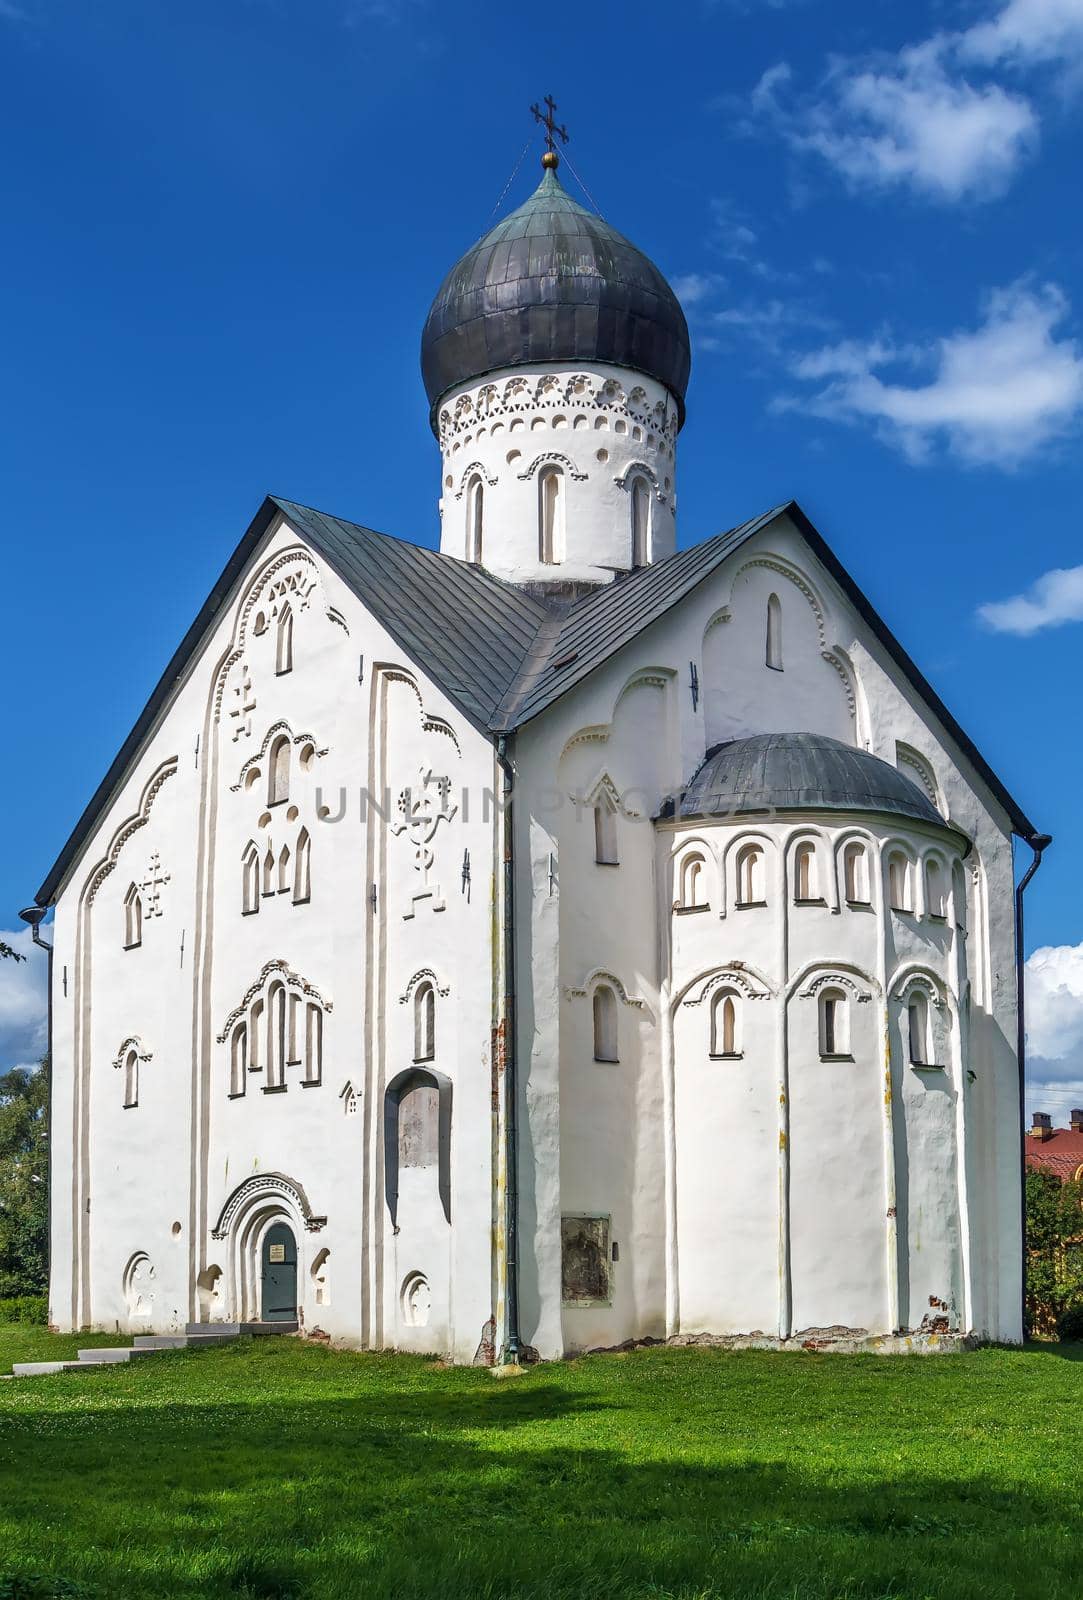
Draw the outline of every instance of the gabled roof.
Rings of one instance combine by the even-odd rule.
[[[251,557],[279,513],[316,549],[413,661],[429,674],[481,732],[509,733],[536,717],[703,582],[736,550],[783,514],[791,519],[817,557],[1006,812],[1015,831],[1028,840],[1037,831],[798,506],[792,501],[656,564],[632,572],[574,602],[548,602],[473,565],[271,495],[264,501],[38,892],[38,904],[50,904],[102,811],[108,806]]]

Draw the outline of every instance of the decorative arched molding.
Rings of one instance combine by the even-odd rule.
[[[559,757],[560,761],[574,748],[582,744],[595,743],[603,744],[609,742],[618,708],[627,695],[640,688],[654,688],[665,690],[673,683],[677,675],[673,669],[660,666],[638,668],[626,679],[614,698],[608,722],[586,725],[576,731],[565,741]]]
[[[618,380],[581,373],[547,373],[533,382],[520,374],[501,383],[487,382],[473,394],[462,393],[453,405],[443,406],[438,417],[439,443],[445,452],[453,441],[466,443],[465,434],[480,424],[543,409],[572,407],[610,417],[621,416],[657,433],[662,446],[671,451],[677,437],[677,405],[660,398],[652,404],[646,391],[638,384],[627,394]]]
[[[328,606],[325,611],[325,617],[330,621],[343,629],[345,633],[349,636],[350,630],[346,619],[338,608],[332,606]]]
[[[576,999],[591,996],[600,984],[608,985],[624,1005],[641,1010],[653,1024],[654,1018],[653,1013],[644,998],[629,994],[620,978],[607,969],[596,968],[585,978],[579,986],[566,986],[564,991],[566,999]]]
[[[919,963],[909,963],[900,969],[891,980],[890,994],[893,1000],[904,1002],[913,988],[921,988],[936,1008],[941,1011],[948,1003],[948,992],[943,980],[929,968]]]
[[[932,763],[920,752],[909,744],[896,740],[896,766],[906,776],[917,782],[941,816],[946,817],[946,810],[941,789]]]
[[[785,578],[803,594],[815,616],[821,652],[828,649],[826,625],[826,607],[811,578],[793,563],[782,557],[774,554],[764,554],[751,557],[743,562],[734,573],[730,591],[730,605],[738,581],[743,574],[752,568],[763,568],[774,572]]]
[[[642,813],[626,806],[623,797],[608,772],[602,770],[586,788],[569,796],[573,803],[590,808],[594,807],[604,798],[616,813],[630,819],[637,820],[641,817]]]
[[[242,658],[248,637],[248,626],[251,615],[261,597],[269,604],[280,593],[279,584],[295,583],[293,592],[298,594],[298,610],[306,610],[320,578],[315,559],[306,546],[298,544],[276,554],[255,574],[235,615],[234,635],[216,672],[213,702],[213,721],[220,722],[223,696],[230,671]],[[301,584],[300,571],[307,567],[311,573],[311,581],[306,587]],[[296,572],[276,581],[278,574],[291,565],[296,567]]]
[[[729,623],[734,619],[731,605],[727,604],[713,611],[705,624],[703,632],[703,641],[714,626]]]
[[[660,504],[665,504],[668,497],[662,488],[657,472],[645,461],[638,459],[627,464],[620,473],[614,476],[613,481],[615,486],[624,491],[629,489],[632,479],[638,476],[645,477],[650,484],[653,492]]]
[[[412,690],[416,698],[422,731],[438,733],[449,738],[457,754],[462,755],[457,733],[449,722],[426,711],[419,685],[414,675],[399,666],[377,661],[374,665],[374,673],[379,673],[387,682],[403,684]]]
[[[298,1214],[307,1232],[318,1232],[327,1224],[327,1215],[315,1215],[302,1185],[281,1173],[272,1172],[251,1175],[233,1190],[221,1208],[211,1236],[218,1241],[227,1238],[240,1218],[254,1206],[263,1205],[267,1200],[285,1202]]]
[[[476,475],[489,487],[495,487],[498,482],[498,478],[489,476],[484,465],[481,461],[475,460],[462,470],[459,490],[454,491],[455,500],[461,499],[467,488],[472,477]]]
[[[574,481],[587,481],[588,475],[577,468],[571,458],[562,452],[554,451],[546,451],[535,456],[528,466],[517,475],[520,481],[526,481],[533,477],[542,468],[549,465],[559,466]]]
[[[134,1048],[138,1060],[143,1063],[148,1062],[152,1059],[153,1054],[138,1036],[130,1036],[122,1043],[112,1064],[115,1069],[123,1069],[129,1054]]]
[[[845,989],[860,1003],[866,1003],[881,992],[881,986],[878,980],[856,965],[849,963],[815,961],[809,963],[798,972],[788,985],[786,998],[792,998],[795,994],[800,998],[815,998],[824,987],[837,986]]]
[[[853,669],[845,652],[836,647],[821,650],[822,658],[836,671],[843,685],[851,718],[856,730],[858,715],[856,690]]]
[[[693,850],[704,850],[712,861],[718,864],[718,859],[715,846],[705,834],[678,835],[674,834],[672,838],[676,841],[672,844],[670,851],[670,863],[677,862],[687,852]]]
[[[247,758],[240,769],[237,782],[229,786],[234,794],[242,789],[247,775],[252,769],[265,759],[272,743],[279,735],[284,734],[289,738],[293,747],[300,748],[307,744],[312,744],[315,757],[324,757],[328,752],[328,747],[319,747],[313,733],[307,732],[293,733],[288,720],[280,719],[269,727],[265,733],[259,749]]]
[[[450,1079],[427,1064],[415,1064],[394,1076],[387,1084],[384,1095],[384,1163],[385,1197],[394,1230],[398,1232],[399,1107],[403,1096],[413,1087],[426,1084],[436,1088],[438,1093],[438,1179],[440,1198],[446,1221],[451,1224],[451,1142],[452,1084]]]
[[[217,1043],[224,1043],[231,1033],[233,1026],[245,1016],[251,1003],[274,975],[278,975],[287,987],[295,989],[307,999],[311,1000],[327,1013],[333,1011],[333,1002],[324,999],[317,988],[294,971],[284,959],[272,959],[263,966],[259,975],[249,987],[238,1005],[231,1011],[217,1036]]]
[[[749,1001],[772,998],[774,990],[768,980],[756,969],[743,962],[733,961],[707,974],[699,974],[683,987],[674,998],[673,1009],[679,1006],[698,1007],[710,998],[717,990],[731,988]],[[696,995],[691,994],[698,985],[702,985]]]
[[[443,998],[447,997],[450,991],[450,985],[439,977],[432,967],[424,967],[415,972],[398,998],[398,1003],[403,1006],[408,1003],[418,985],[424,981],[429,981],[433,986],[437,994]]]
[[[163,784],[178,771],[179,757],[171,756],[158,766],[148,779],[141,793],[136,812],[119,825],[112,837],[105,855],[92,869],[85,882],[82,897],[85,907],[92,905],[101,885],[114,869],[123,845],[147,823],[156,797]]]

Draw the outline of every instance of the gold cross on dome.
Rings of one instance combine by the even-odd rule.
[[[569,142],[569,136],[565,127],[556,123],[555,116],[557,106],[551,95],[547,95],[542,103],[547,108],[544,114],[536,103],[530,108],[537,122],[543,125],[546,131],[546,144],[548,152],[555,153],[556,147],[554,134],[564,143]]]

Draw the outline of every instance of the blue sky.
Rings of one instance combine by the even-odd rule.
[[[417,366],[419,328],[442,273],[485,228],[528,140],[502,209],[521,201],[536,183],[538,149],[528,105],[551,91],[573,135],[562,176],[656,259],[682,293],[694,335],[694,366],[681,452],[681,543],[690,543],[795,495],[1029,812],[1058,842],[1028,896],[1028,948],[1048,950],[1034,964],[1037,1102],[1060,1112],[1083,1088],[1083,843],[1075,824],[1083,772],[1078,710],[1083,619],[1080,435],[1083,424],[1083,229],[1077,195],[1083,112],[1083,1],[691,0],[662,9],[636,0],[560,9],[392,0],[1,0],[5,326],[2,414],[8,680],[21,737],[6,795],[9,847],[0,866],[0,925],[29,899],[265,491],[271,490],[421,542],[436,542],[439,473]],[[40,996],[28,967],[0,979],[0,1046],[6,1061],[28,1058],[41,1038]]]

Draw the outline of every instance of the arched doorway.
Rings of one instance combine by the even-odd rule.
[[[267,1322],[297,1321],[297,1247],[292,1229],[285,1222],[277,1221],[264,1232],[261,1249],[261,1273],[260,1320]]]

